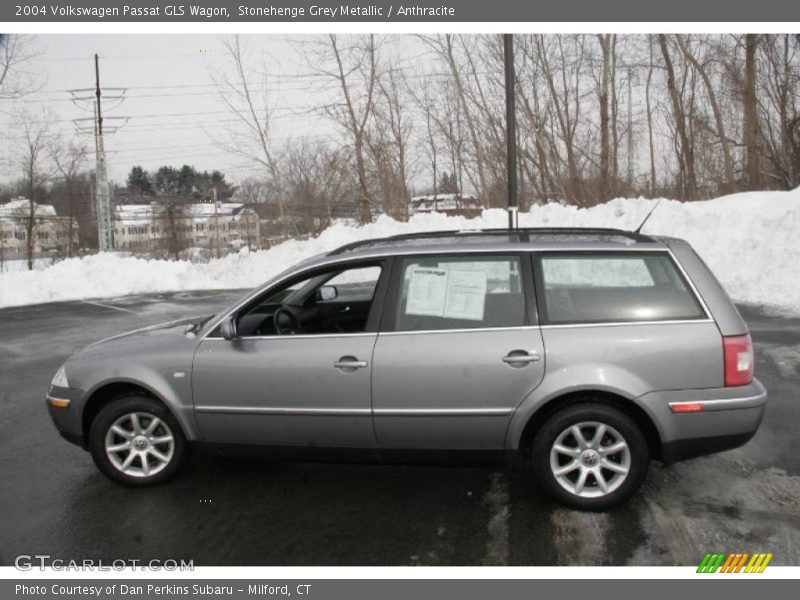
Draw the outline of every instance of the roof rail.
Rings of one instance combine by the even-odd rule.
[[[534,237],[579,235],[624,237],[633,241],[642,243],[653,242],[653,238],[644,234],[626,230],[611,228],[579,227],[533,227],[515,229],[501,228],[446,230],[430,231],[396,235],[380,238],[372,238],[358,241],[347,244],[333,250],[327,255],[338,255],[364,246],[389,244],[402,241],[475,236],[508,236],[515,242],[529,242]]]

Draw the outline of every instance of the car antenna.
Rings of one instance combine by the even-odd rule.
[[[633,233],[639,234],[644,226],[646,224],[650,217],[663,200],[663,198],[660,198],[653,207],[648,213],[642,222],[639,226]]]

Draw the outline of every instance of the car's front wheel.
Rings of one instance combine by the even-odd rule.
[[[101,472],[114,481],[126,485],[138,486],[158,484],[171,479],[183,467],[188,455],[186,439],[174,417],[156,400],[147,396],[137,394],[118,397],[102,408],[91,425],[89,436],[89,448],[95,463]]]
[[[647,442],[639,427],[627,414],[611,406],[598,403],[588,403],[569,406],[553,414],[542,426],[533,441],[531,459],[538,479],[549,493],[562,503],[581,510],[604,510],[622,504],[636,492],[645,478],[649,461],[649,450]]]

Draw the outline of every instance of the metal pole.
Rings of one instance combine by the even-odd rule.
[[[517,158],[515,104],[515,77],[512,34],[503,34],[504,50],[505,80],[507,166],[508,210],[508,223],[509,229],[514,229],[518,226],[517,217],[518,204],[517,191]]]
[[[111,227],[111,214],[108,182],[103,140],[103,121],[101,107],[101,93],[99,71],[99,56],[95,54],[95,66],[96,86],[95,90],[96,102],[96,115],[97,119],[96,126],[96,168],[95,172],[96,186],[96,213],[98,232],[99,251],[103,252],[111,250],[113,246]]]

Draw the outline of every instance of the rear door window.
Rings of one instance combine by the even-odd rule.
[[[526,304],[521,271],[521,261],[519,256],[436,256],[404,258],[400,264],[400,286],[396,308],[394,330],[399,331],[411,331],[497,327],[518,327],[526,324]]]
[[[599,323],[703,319],[706,315],[696,296],[668,254],[627,252],[623,253],[542,253],[536,260],[537,291],[540,296],[540,321],[544,324]]]

